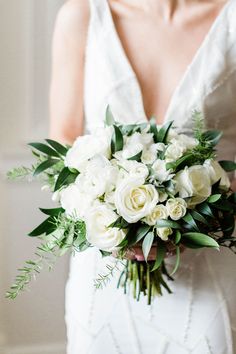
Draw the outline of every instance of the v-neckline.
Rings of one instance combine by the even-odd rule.
[[[171,96],[164,116],[162,124],[163,124],[169,120],[170,113],[174,104],[175,98],[184,85],[186,81],[188,75],[195,65],[205,48],[210,38],[213,34],[217,28],[220,21],[224,15],[230,4],[232,0],[228,0],[223,6],[211,25],[200,45],[193,56],[191,60],[180,79]],[[117,31],[114,21],[112,13],[108,0],[104,0],[106,5],[112,32],[121,55],[128,70],[133,78],[134,78],[137,91],[137,95],[140,97],[139,102],[143,117],[145,121],[149,121],[146,112],[144,104],[144,99],[140,83],[133,67],[127,55],[120,37]]]

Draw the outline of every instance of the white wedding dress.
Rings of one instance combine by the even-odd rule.
[[[226,248],[218,252],[210,249],[199,251],[186,250],[182,255],[180,268],[175,277],[176,281],[169,284],[173,291],[171,295],[165,293],[163,297],[157,298],[151,306],[146,305],[146,297],[137,302],[132,297],[123,295],[122,289],[116,290],[116,275],[104,290],[94,290],[94,280],[100,272],[106,272],[105,265],[112,260],[102,258],[93,248],[72,258],[70,274],[66,290],[66,318],[68,333],[68,354],[220,354],[236,354],[236,256]],[[177,88],[171,100],[165,120],[175,120],[175,125],[185,130],[191,127],[191,113],[194,108],[204,112],[207,125],[224,131],[224,137],[220,145],[219,156],[225,159],[235,159],[236,152],[236,0],[231,0],[226,4],[214,23]],[[134,72],[127,58],[115,29],[109,7],[106,0],[90,0],[91,12],[86,53],[84,106],[87,130],[102,125],[106,106],[109,102],[116,119],[125,124],[146,121],[140,87]],[[174,261],[171,257],[167,262],[171,265]]]

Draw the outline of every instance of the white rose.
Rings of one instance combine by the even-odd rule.
[[[119,180],[121,180],[130,176],[137,178],[141,178],[146,179],[149,173],[147,166],[142,163],[136,162],[138,161],[128,160],[121,160],[123,161],[119,161],[118,166],[120,167],[119,176]]]
[[[203,166],[199,165],[194,165],[196,166],[187,167],[183,170],[177,173],[174,179],[176,182],[176,190],[181,198],[191,198],[187,202],[188,207],[193,207],[196,205],[201,203],[207,199],[211,194],[211,184],[209,174],[207,168]]]
[[[158,159],[158,161],[157,159],[153,165],[152,164],[152,169],[154,173],[154,177],[161,182],[163,182],[169,180],[172,176],[170,174],[170,170],[167,170],[166,167],[166,162],[167,161]]]
[[[160,204],[158,205],[156,205],[150,214],[146,216],[143,220],[145,221],[145,223],[151,226],[156,224],[156,221],[160,219],[167,219],[168,217],[168,213],[167,209],[164,205]]]
[[[219,186],[223,189],[227,191],[230,187],[230,181],[227,174],[218,162],[212,159],[209,159],[204,162],[204,165],[208,170],[211,182],[211,184],[215,184],[216,182],[220,180]]]
[[[170,234],[171,235],[173,233],[172,229],[168,227],[161,227],[163,228],[159,227],[161,228],[156,228],[157,235],[164,241],[167,241]]]
[[[169,215],[172,220],[178,220],[182,218],[186,213],[187,208],[187,204],[184,199],[180,198],[170,198],[166,203],[166,207]]]
[[[116,213],[105,205],[99,205],[99,206],[92,208],[87,215],[85,220],[86,224],[86,236],[89,243],[98,248],[105,251],[111,251],[115,249],[119,245],[126,235],[125,231],[118,228],[112,228],[108,226],[117,220],[118,216]]]
[[[71,184],[60,192],[60,199],[62,207],[65,211],[67,215],[72,217],[76,217],[83,220],[90,207],[91,207],[92,201],[91,197],[86,194],[81,192],[79,188],[75,184]]]
[[[141,219],[149,214],[158,202],[158,193],[156,189],[153,185],[148,184],[144,186],[144,179],[136,178],[127,178],[122,181],[118,186],[115,193],[115,204],[119,215],[121,215],[126,221],[130,223],[134,223]]]
[[[98,154],[102,155],[107,158],[110,158],[111,154],[110,146],[112,133],[111,127],[105,127],[107,128],[100,129],[95,131],[94,134],[81,136],[76,139],[72,147],[69,149],[65,158],[65,166],[79,170],[83,169],[88,160]]]
[[[182,157],[185,151],[185,147],[183,145],[176,141],[177,142],[171,142],[169,146],[168,146],[166,150],[165,155],[166,162],[172,162],[177,160],[181,157]]]

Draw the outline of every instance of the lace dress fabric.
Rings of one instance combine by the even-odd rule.
[[[70,274],[66,290],[66,320],[68,332],[68,341],[67,354],[231,354],[236,353],[236,303],[235,299],[236,289],[236,256],[227,249],[223,249],[219,252],[210,249],[198,251],[187,250],[182,254],[180,268],[175,277],[176,281],[168,283],[174,293],[156,299],[151,306],[147,305],[145,296],[137,303],[131,296],[124,295],[122,289],[117,290],[116,286],[118,274],[115,274],[109,285],[102,290],[95,290],[94,281],[100,273],[106,272],[106,264],[112,264],[113,259],[102,259],[99,253],[92,248],[84,253],[75,255],[71,260]],[[191,113],[194,108],[203,111],[207,127],[223,130],[224,136],[219,147],[218,156],[222,159],[234,159],[236,154],[236,101],[235,97],[236,85],[236,0],[229,0],[218,16],[175,91],[170,103],[165,120],[174,120],[177,127],[184,131],[191,129]],[[117,120],[126,124],[146,121],[140,87],[136,76],[127,58],[115,29],[107,0],[90,0],[91,13],[86,52],[84,105],[87,131],[102,125],[107,104],[109,103]],[[174,258],[166,261],[173,267]]]

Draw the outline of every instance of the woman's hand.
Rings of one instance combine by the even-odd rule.
[[[143,254],[142,247],[139,243],[128,250],[125,255],[124,258],[130,260],[144,261],[145,259]],[[167,250],[165,258],[168,258],[174,256],[176,253],[175,249],[176,247],[172,243],[168,242],[167,245]],[[156,245],[152,246],[152,247],[148,256],[148,261],[156,261],[157,247]],[[118,253],[115,251],[111,254],[116,258],[118,257]],[[185,247],[181,245],[180,247],[180,251],[183,252],[185,249]]]
[[[236,191],[236,178],[234,178],[231,184],[231,188],[235,193]]]

